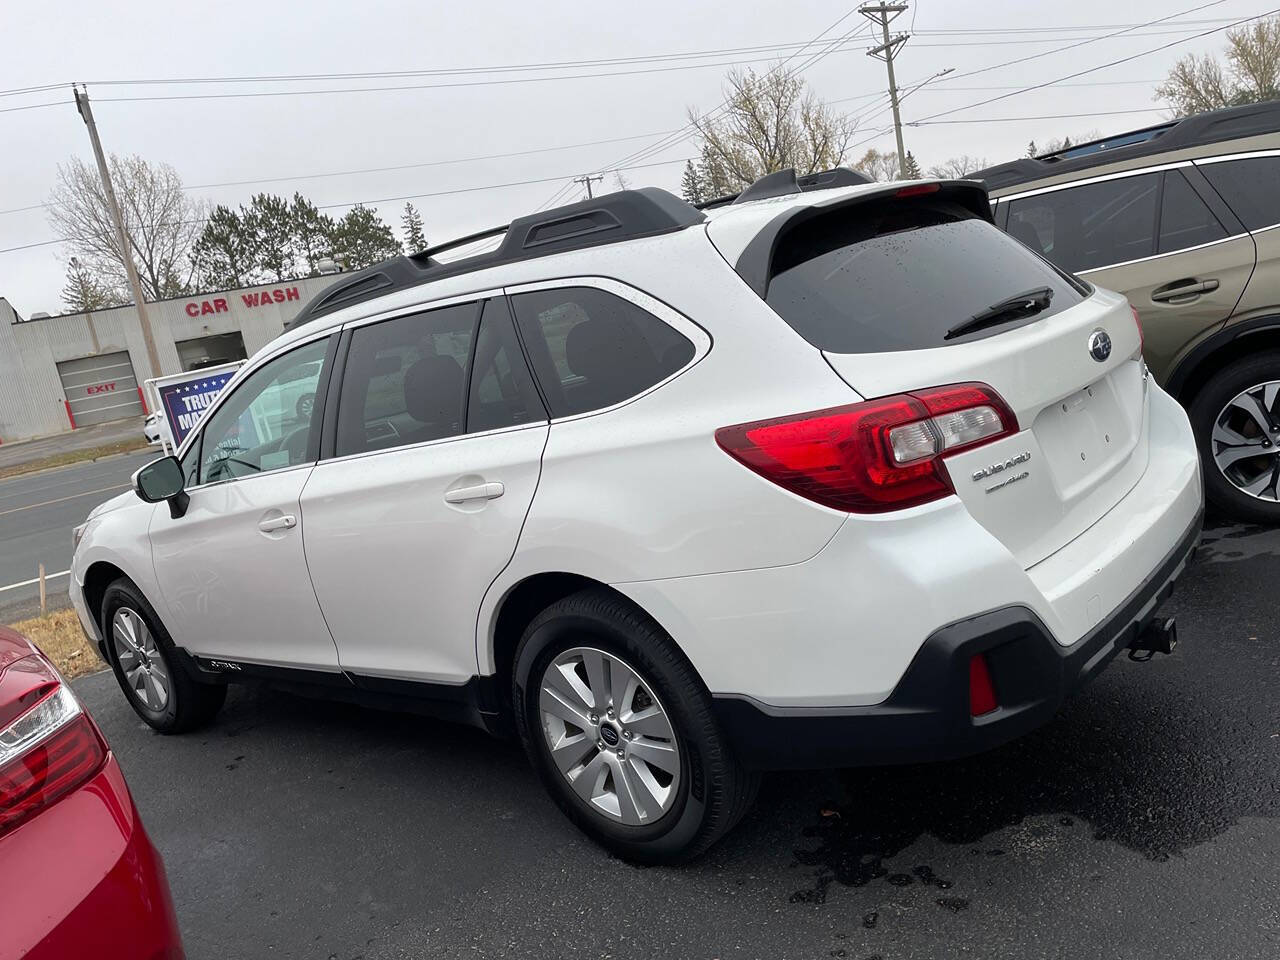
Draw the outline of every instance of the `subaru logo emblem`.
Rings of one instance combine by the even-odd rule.
[[[1097,329],[1090,336],[1088,343],[1089,353],[1095,361],[1103,362],[1109,358],[1112,350],[1112,342],[1105,330]]]

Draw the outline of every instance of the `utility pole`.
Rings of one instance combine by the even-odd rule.
[[[868,4],[859,8],[859,12],[873,23],[881,27],[882,43],[866,52],[868,56],[885,61],[888,73],[888,90],[892,108],[900,177],[906,179],[906,155],[903,141],[898,92],[895,78],[893,61],[903,44],[907,41],[909,34],[900,33],[890,37],[889,23],[909,8],[907,3],[889,3],[881,2],[877,4]]]
[[[148,357],[152,377],[162,376],[158,353],[149,320],[141,285],[132,256],[133,247],[122,217],[100,141],[86,89],[78,90],[72,87],[78,111],[87,126],[105,196],[115,227],[129,284],[131,288]]]
[[[591,184],[594,181],[603,181],[603,175],[598,175],[594,176],[588,175],[584,175],[576,179],[572,182],[584,184],[586,189],[587,197],[589,199],[593,198],[593,194]]]

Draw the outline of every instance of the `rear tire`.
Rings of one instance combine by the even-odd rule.
[[[1229,364],[1213,376],[1194,397],[1189,408],[1189,415],[1200,453],[1207,500],[1220,513],[1235,520],[1270,525],[1280,523],[1280,430],[1264,429],[1262,411],[1250,407],[1249,395],[1272,396],[1270,419],[1280,427],[1280,351],[1268,351]],[[1258,454],[1232,461],[1233,452],[1243,448],[1251,453],[1256,448]]]
[[[178,660],[171,637],[153,608],[134,584],[126,578],[120,578],[107,587],[102,605],[101,626],[110,665],[126,698],[137,714],[154,729],[166,734],[187,732],[209,722],[219,711],[226,697],[226,685],[200,683],[190,678]]]
[[[529,758],[556,804],[579,829],[608,849],[629,861],[652,864],[684,862],[703,852],[737,823],[754,800],[760,777],[742,769],[729,750],[711,711],[711,698],[689,662],[655,621],[606,589],[590,589],[566,597],[540,613],[527,628],[516,651],[513,687],[516,726]]]

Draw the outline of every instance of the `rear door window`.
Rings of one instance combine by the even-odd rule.
[[[681,333],[637,305],[595,287],[562,287],[517,294],[511,298],[517,324],[527,347],[534,372],[553,417],[563,417],[611,406],[647,390],[687,364],[695,356],[695,345]]]
[[[1161,204],[1161,215],[1158,249],[1161,255],[1225,238],[1227,231],[1191,186],[1184,175],[1178,170],[1166,171],[1164,191]]]
[[[341,456],[380,450],[454,436],[464,432],[467,375],[479,308],[478,303],[467,303],[362,326],[353,330],[340,392],[334,454]]]
[[[1047,287],[1051,297],[1048,308],[1020,322],[1034,322],[1081,302],[1083,294],[1072,280],[988,222],[955,204],[900,200],[836,210],[800,224],[780,237],[766,296],[768,304],[802,336],[819,349],[840,353],[884,352],[929,348],[992,336],[1017,326],[1018,320],[945,340],[947,332],[967,319],[1015,295]]]
[[[1196,165],[1250,231],[1280,224],[1280,156],[1265,156],[1210,163],[1201,162]]]
[[[1152,256],[1156,253],[1156,220],[1160,173],[1148,173],[1046,192],[1010,201],[1008,232],[1064,270],[1077,273]]]

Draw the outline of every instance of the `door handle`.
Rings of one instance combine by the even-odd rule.
[[[273,532],[284,529],[290,529],[296,526],[297,522],[295,515],[283,515],[275,518],[261,520],[258,524],[258,529],[265,533]]]
[[[491,500],[502,496],[506,492],[503,483],[494,481],[445,491],[444,498],[447,503],[455,504],[478,500]]]
[[[1151,293],[1151,300],[1157,302],[1167,302],[1180,299],[1184,297],[1192,297],[1217,290],[1220,286],[1218,279],[1208,279],[1203,281],[1189,280],[1180,281],[1158,288]]]

